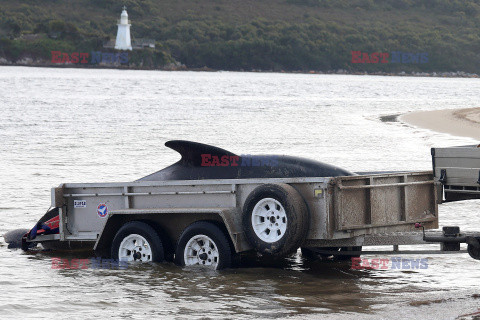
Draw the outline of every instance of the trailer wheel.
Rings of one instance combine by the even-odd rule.
[[[111,250],[111,255],[113,259],[118,260],[132,262],[132,261],[149,262],[159,262],[164,261],[164,251],[162,241],[154,229],[149,225],[143,222],[138,221],[134,221],[126,224],[121,227],[116,234],[112,243]]]
[[[178,241],[176,250],[175,259],[176,264],[183,266],[199,266],[215,270],[227,268],[231,267],[232,257],[232,252],[230,244],[222,230],[214,224],[206,221],[200,221],[192,224],[184,230]]]
[[[256,250],[261,253],[279,256],[285,256],[297,250],[306,238],[308,227],[308,210],[305,202],[301,196],[292,186],[285,184],[267,184],[258,187],[248,196],[244,205],[243,220],[243,226],[247,239]]]
[[[469,254],[473,259],[480,260],[480,248],[479,241],[480,243],[480,238],[472,238],[470,241],[470,243],[468,243],[467,250]]]

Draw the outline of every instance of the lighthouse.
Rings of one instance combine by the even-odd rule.
[[[126,10],[126,7],[124,5],[118,25],[117,37],[116,38],[115,49],[122,50],[132,50],[131,40],[130,33],[130,28],[131,24],[129,22],[128,18],[128,14]]]

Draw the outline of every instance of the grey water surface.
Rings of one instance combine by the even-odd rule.
[[[91,182],[132,181],[178,161],[179,155],[162,145],[170,139],[183,139],[212,144],[239,154],[269,153],[302,156],[333,164],[352,171],[398,170],[427,170],[431,169],[430,148],[436,146],[452,146],[478,143],[470,138],[452,136],[412,127],[396,120],[396,115],[417,110],[480,107],[480,79],[390,77],[333,75],[214,72],[178,72],[0,67],[0,236],[12,229],[32,226],[50,206],[50,188],[65,182]],[[5,319],[77,318],[178,319],[335,319],[390,318],[455,319],[461,315],[476,313],[480,305],[480,261],[473,260],[466,254],[440,255],[416,255],[409,258],[428,259],[428,269],[351,270],[348,263],[313,262],[304,260],[299,253],[281,261],[250,261],[237,268],[215,272],[183,269],[172,264],[134,265],[124,269],[91,269],[62,270],[52,268],[52,258],[90,258],[86,255],[13,251],[0,239],[0,311]],[[440,205],[440,224],[458,225],[465,230],[480,230],[480,201],[467,201]]]

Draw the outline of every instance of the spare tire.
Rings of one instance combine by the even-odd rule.
[[[287,184],[266,184],[255,188],[247,198],[243,207],[243,227],[248,241],[259,253],[268,254],[279,256],[285,256],[297,250],[304,241],[307,235],[309,216],[307,205],[301,195],[291,186]]]

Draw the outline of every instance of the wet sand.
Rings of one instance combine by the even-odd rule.
[[[419,127],[439,132],[447,133],[452,135],[470,137],[480,140],[480,108],[469,108],[467,109],[451,109],[431,111],[427,111],[413,112],[400,116],[400,120],[409,124]]]

